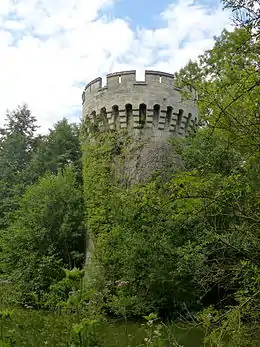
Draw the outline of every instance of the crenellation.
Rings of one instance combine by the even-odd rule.
[[[139,133],[147,136],[160,137],[165,136],[165,139],[175,136],[186,136],[196,125],[198,113],[193,100],[187,100],[183,103],[179,87],[174,86],[174,75],[165,72],[145,70],[145,81],[136,81],[136,70],[118,72],[107,75],[106,85],[102,87],[102,79],[100,77],[90,82],[86,87],[82,94],[83,108],[83,118],[89,119],[93,123],[97,119],[97,115],[102,115],[102,120],[98,125],[100,131],[126,129],[135,135]]]
[[[149,85],[158,85],[159,87],[160,81],[160,77],[159,75],[149,74],[149,73],[147,74],[146,72],[145,77],[145,82]]]
[[[107,89],[115,89],[119,87],[119,76],[115,75],[111,75],[113,76],[107,77]]]
[[[102,89],[102,79],[103,78],[99,77],[93,80],[89,83],[88,84],[85,88],[85,92],[87,93],[94,92],[98,91],[101,87]]]
[[[106,84],[105,86],[98,89],[98,92],[101,93],[107,91],[108,88]]]
[[[169,78],[174,79],[174,75],[172,74],[160,71],[152,70],[145,70],[145,76],[147,75],[151,75],[156,76]]]
[[[148,70],[145,71],[145,81],[140,81],[136,79],[136,70],[128,70],[130,71],[125,71],[112,73],[108,74],[106,78],[107,83],[104,87],[102,84],[102,78],[100,77],[97,78],[88,83],[85,88],[85,94],[87,94],[99,91],[99,92],[103,92],[109,89],[116,89],[121,87],[124,88],[127,86],[147,86],[151,85],[158,86],[158,84],[163,84],[171,86],[175,89],[180,90],[178,87],[174,86],[174,75],[168,73],[156,71]]]

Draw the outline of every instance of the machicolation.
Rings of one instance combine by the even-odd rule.
[[[136,81],[136,70],[112,73],[107,75],[107,84],[102,87],[102,78],[100,77],[88,83],[82,95],[83,107],[83,118],[93,123],[99,118],[98,125],[100,131],[112,130],[127,129],[134,134],[143,134],[147,137],[158,137],[169,138],[175,136],[186,136],[195,126],[197,122],[198,116],[194,101],[190,100],[183,101],[180,93],[181,89],[175,86],[174,75],[164,72],[145,70],[145,81]]]

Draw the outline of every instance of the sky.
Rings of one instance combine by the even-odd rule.
[[[79,121],[81,116],[81,97],[85,84],[97,77],[103,77],[108,73],[129,69],[136,69],[138,79],[143,79],[144,69],[153,69],[173,73],[185,65],[189,59],[195,59],[207,49],[212,48],[214,43],[213,37],[219,35],[224,28],[231,29],[230,13],[222,10],[221,0],[50,0],[0,0],[0,126],[3,126],[6,110],[13,110],[19,105],[26,103],[41,127],[41,132],[45,133],[56,122],[64,117],[68,118],[71,122]]]

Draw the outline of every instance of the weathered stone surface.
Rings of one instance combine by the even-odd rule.
[[[105,131],[126,129],[132,140],[125,154],[125,158],[121,168],[117,165],[117,171],[123,175],[130,185],[135,183],[144,181],[150,176],[153,171],[168,167],[179,167],[181,164],[181,160],[173,151],[172,146],[168,143],[173,137],[186,136],[196,125],[198,118],[198,113],[193,100],[182,101],[180,90],[174,84],[174,76],[167,73],[155,71],[145,71],[145,82],[136,81],[136,70],[113,73],[107,76],[107,85],[102,87],[102,79],[98,78],[89,83],[84,90],[82,98],[83,102],[83,119],[87,119],[89,124],[96,122],[99,116],[98,127],[99,131]]]
[[[134,138],[132,143],[127,144],[127,150],[121,155],[114,157],[114,167],[118,182],[124,186],[131,186],[137,183],[142,183],[148,180],[152,173],[160,171],[160,176],[165,175],[169,176],[177,169],[182,168],[182,162],[180,157],[174,150],[172,145],[168,142],[164,141],[163,137],[159,138],[155,137],[145,140],[141,137],[138,139]]]

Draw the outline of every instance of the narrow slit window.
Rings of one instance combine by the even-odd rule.
[[[119,109],[118,105],[114,105],[112,108],[112,115],[114,118],[114,122],[117,127],[119,126],[119,121],[120,123],[119,118]]]
[[[192,116],[192,115],[190,112],[188,115],[187,121],[185,125],[185,134],[189,129],[190,124]]]
[[[107,125],[107,112],[105,107],[101,108],[100,112],[100,116],[101,120],[103,126],[106,127]]]
[[[106,109],[105,107],[101,108],[100,113],[100,114],[102,118],[106,116]]]
[[[131,104],[127,104],[125,105],[126,115],[126,119],[127,127],[130,123],[130,119],[132,118],[132,106]]]
[[[96,111],[92,111],[91,114],[91,118],[94,123],[96,120]]]
[[[117,115],[119,111],[119,109],[117,105],[114,105],[112,108],[112,114]]]
[[[172,119],[173,110],[174,109],[170,106],[167,107],[166,118],[166,126],[169,127]]]
[[[160,106],[161,105],[157,104],[155,106],[154,104],[153,119],[154,117],[153,122],[155,127],[157,127],[159,122],[160,112]]]
[[[180,109],[178,114],[177,123],[177,128],[179,131],[180,127],[182,121],[183,113],[184,111],[181,109]]]
[[[120,76],[119,76],[119,83],[120,85],[122,81],[122,77]]]
[[[139,109],[139,124],[142,129],[145,125],[146,121],[146,109],[147,109],[145,104],[140,104]]]

